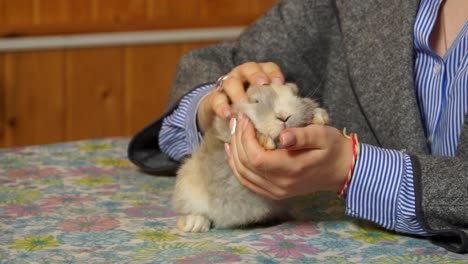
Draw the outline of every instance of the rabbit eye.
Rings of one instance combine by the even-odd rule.
[[[259,103],[259,100],[258,99],[254,99],[254,103]]]

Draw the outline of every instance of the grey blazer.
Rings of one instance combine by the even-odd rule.
[[[179,99],[191,89],[230,71],[235,66],[248,61],[271,61],[280,65],[287,79],[299,83],[302,95],[317,98],[329,112],[334,126],[358,133],[362,142],[381,147],[405,151],[411,156],[413,165],[418,219],[425,229],[437,235],[430,239],[454,252],[468,252],[468,130],[466,123],[463,129],[456,157],[434,157],[430,155],[415,95],[414,72],[413,27],[420,0],[290,0],[279,3],[244,32],[237,41],[216,45],[187,54],[180,60],[172,90],[167,115],[176,106]],[[142,169],[148,172],[163,175],[173,174],[179,164],[171,160],[158,149],[158,134],[162,121],[162,117],[138,133],[129,146],[129,158]]]

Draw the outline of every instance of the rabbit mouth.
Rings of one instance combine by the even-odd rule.
[[[274,138],[274,141],[276,148],[280,148],[281,147],[280,138],[279,136],[278,136]]]
[[[274,144],[275,144],[276,148],[280,148],[281,147],[280,138],[281,132],[287,128],[289,127],[285,124],[284,124],[278,129],[279,130],[273,133],[269,135],[272,135],[270,136],[273,140]]]

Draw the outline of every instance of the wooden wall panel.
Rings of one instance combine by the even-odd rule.
[[[108,48],[85,49],[61,51],[25,52],[0,54],[0,147],[40,144],[62,141],[111,136],[130,136],[164,113],[174,76],[176,64],[180,56],[188,51],[208,45],[214,42],[154,45]]]
[[[38,7],[36,12],[38,15],[38,24],[41,25],[42,24],[47,26],[58,25],[65,25],[87,23],[91,23],[98,19],[97,6],[94,0],[65,1],[63,0],[34,0],[38,2]]]
[[[99,21],[110,21],[120,23],[127,21],[144,21],[146,18],[146,0],[112,0],[112,2],[108,0],[94,0],[97,1],[97,12]]]
[[[6,100],[5,119],[5,131],[4,140],[6,146],[27,145],[41,144],[65,140],[63,128],[65,108],[63,98],[64,93],[63,89],[64,85],[63,78],[63,52],[59,51],[45,51],[43,52],[30,52],[7,54],[4,56],[5,60],[5,77],[3,82],[4,94]]]
[[[151,11],[152,16],[148,17],[151,19],[172,19],[174,20],[179,19],[190,20],[196,18],[200,18],[201,10],[203,6],[201,0],[187,0],[182,3],[177,3],[173,0],[148,0],[149,5],[148,6]]]
[[[6,17],[5,19],[6,14],[5,9],[5,5],[4,0],[0,0],[0,27],[4,26],[6,22]]]
[[[149,45],[148,46],[130,47],[126,49],[126,59],[125,63],[126,81],[126,121],[125,135],[130,136],[158,117],[163,114],[167,106],[167,101],[172,83],[174,78],[176,63],[181,55],[193,49],[205,46],[214,42],[197,42],[199,43],[181,44]]]
[[[172,43],[151,45],[23,52],[0,53],[0,147],[17,146],[111,136],[131,136],[164,112],[174,76],[176,63],[181,55],[193,49],[205,46],[214,42],[191,43]],[[252,1],[248,0],[187,0],[181,1],[165,0],[0,0],[0,39],[10,37],[64,34],[129,31],[247,25],[277,0]]]
[[[247,25],[264,12],[277,0],[264,0],[260,1],[242,0],[233,1],[229,0],[187,0],[181,1],[165,0],[43,0],[0,0],[0,36],[22,36],[60,34],[89,33],[114,31],[147,30],[201,27],[234,26]]]
[[[15,1],[7,0],[1,0],[0,7],[3,9],[0,9],[0,22],[6,25],[31,25],[35,23],[35,14],[34,10],[36,6],[34,3],[34,0],[13,0]]]
[[[70,9],[69,2],[61,0],[36,0],[40,2],[38,2],[38,9],[36,12],[38,15],[38,23],[41,24],[66,23],[70,21],[71,16],[73,13]]]
[[[250,15],[254,17],[258,17],[264,13],[269,9],[270,9],[273,4],[279,1],[277,0],[269,0],[265,1],[251,1],[249,2],[250,6]]]
[[[68,25],[73,24],[86,24],[91,22],[89,21],[96,21],[98,18],[96,7],[95,0],[81,0],[77,1],[66,1],[68,10]],[[56,0],[59,1],[64,1],[62,0]]]
[[[126,134],[131,134],[138,130],[163,113],[166,106],[170,86],[172,82],[175,70],[175,65],[180,53],[179,45],[159,45],[155,46],[150,46],[132,47],[127,49],[126,71],[127,79],[126,85],[127,97],[127,125]]]
[[[125,116],[122,108],[124,100],[123,95],[124,78],[123,75],[123,48],[118,47],[116,48],[102,48],[84,49],[67,51],[66,58],[67,102],[68,109],[67,114],[66,134],[68,139],[76,139],[91,138],[122,135],[124,131]]]
[[[250,7],[250,3],[255,1],[247,1],[241,4],[237,1],[227,0],[203,0],[202,3],[201,13],[202,17],[208,17],[214,19],[219,19],[231,17],[243,17],[241,16],[247,17],[251,11]]]
[[[4,64],[4,56],[1,52],[0,55],[0,147],[5,146],[5,113],[6,109],[5,90],[5,85]],[[1,4],[0,6],[0,11],[1,9]]]

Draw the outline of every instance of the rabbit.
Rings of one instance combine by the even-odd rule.
[[[289,215],[287,201],[274,200],[260,195],[242,186],[236,178],[228,164],[223,144],[230,141],[230,136],[229,122],[215,116],[213,125],[206,133],[198,149],[183,164],[177,172],[175,188],[172,201],[178,215],[177,228],[183,232],[205,232],[212,228],[233,228],[244,227],[255,224],[288,219]],[[292,83],[248,87],[246,92],[248,98],[247,102],[235,104],[232,109],[236,114],[240,111],[250,118],[256,129],[256,135],[259,142],[265,149],[272,150],[279,147],[279,134],[283,129],[291,127],[302,127],[311,124],[329,124],[329,118],[327,112],[311,99],[298,97],[298,87]]]

